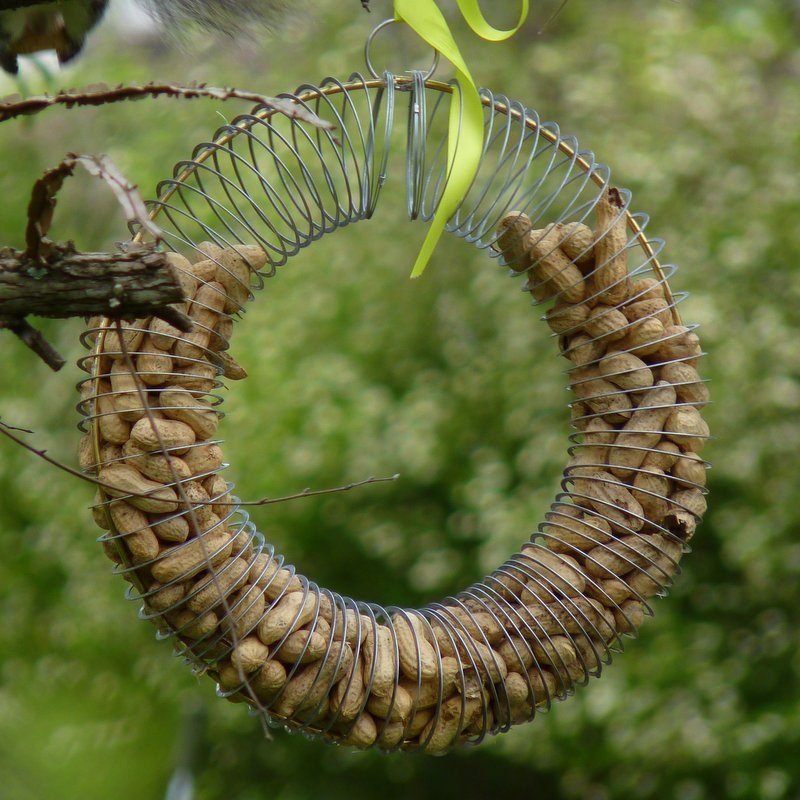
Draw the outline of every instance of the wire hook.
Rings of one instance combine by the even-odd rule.
[[[380,76],[373,64],[370,55],[370,49],[377,33],[391,24],[400,21],[393,18],[389,18],[379,23],[369,34],[365,43],[364,56],[367,69],[373,78],[379,78]],[[434,50],[434,57],[432,63],[427,72],[423,73],[423,80],[426,81],[432,77],[438,67],[440,59],[440,53]]]

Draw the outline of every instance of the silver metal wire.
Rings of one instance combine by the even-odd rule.
[[[95,517],[108,532],[100,537],[121,575],[132,582],[128,594],[195,669],[214,675],[220,696],[247,702],[266,722],[333,742],[439,753],[462,741],[474,742],[530,719],[598,674],[651,610],[649,598],[667,591],[703,509],[705,463],[695,454],[708,431],[664,428],[682,408],[691,422],[706,400],[691,372],[700,354],[691,328],[683,326],[668,282],[676,268],[659,263],[663,242],[645,238],[648,216],[629,212],[630,194],[619,190],[616,211],[583,247],[573,245],[581,226],[599,217],[610,194],[610,170],[523,104],[482,89],[486,138],[478,173],[446,228],[522,277],[535,303],[557,301],[545,316],[569,366],[573,432],[560,492],[531,540],[493,573],[455,596],[416,611],[356,601],[307,581],[258,533],[220,472],[226,468],[216,436],[227,338],[244,305],[289,258],[326,233],[373,216],[402,130],[408,216],[428,220],[436,213],[447,178],[447,118],[453,85],[430,80],[430,74],[376,77],[353,75],[344,83],[332,78],[285,96],[335,124],[335,132],[320,130],[260,107],[221,127],[159,185],[150,207],[175,252],[196,254],[197,263],[175,262],[199,287],[189,308],[197,326],[191,334],[162,330],[160,350],[149,320],[123,326],[122,337],[104,320],[93,321],[82,338],[91,352],[79,362],[91,376],[81,384],[83,425],[92,444],[94,461],[84,466],[108,478],[132,467],[157,483],[148,497],[124,488],[98,496]],[[191,420],[197,439],[137,448],[132,431],[144,422],[156,429],[158,420]],[[244,279],[234,266],[237,245],[256,246],[264,261]],[[152,503],[133,525],[120,530],[120,510]],[[132,544],[156,531],[157,551],[136,553]],[[662,332],[644,344],[635,336],[656,323]],[[243,655],[250,644],[263,656],[254,670]],[[618,248],[600,248],[622,229],[627,231]],[[611,282],[606,277],[623,256],[628,266]],[[649,399],[658,387],[667,387],[666,400]],[[555,271],[546,266],[573,247]],[[581,301],[567,300],[580,283]],[[165,569],[178,558],[186,569]]]
[[[371,50],[375,39],[378,33],[398,21],[392,17],[381,22],[370,32],[365,43],[364,54],[364,58],[367,69],[372,77],[378,79],[381,73],[377,71],[372,61]],[[427,72],[423,73],[423,79],[426,80],[432,78],[440,62],[440,51],[434,50],[432,63]]]

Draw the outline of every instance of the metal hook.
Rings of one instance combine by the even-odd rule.
[[[366,66],[371,76],[377,79],[381,76],[375,68],[370,57],[370,49],[373,41],[378,32],[391,24],[400,21],[393,18],[388,18],[377,25],[370,33],[367,38],[365,45],[364,54]],[[423,79],[427,80],[431,78],[438,67],[440,59],[440,53],[434,50],[434,57],[431,65],[427,72],[423,73]]]

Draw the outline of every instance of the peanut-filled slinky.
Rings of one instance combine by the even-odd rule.
[[[81,467],[101,481],[94,509],[103,547],[140,602],[142,612],[229,700],[248,704],[274,723],[353,747],[438,753],[528,720],[589,680],[651,612],[650,600],[668,587],[705,510],[706,463],[699,454],[710,433],[701,414],[709,395],[697,368],[702,349],[695,331],[682,323],[667,278],[623,192],[613,188],[595,163],[558,135],[551,150],[574,154],[570,168],[593,178],[574,192],[582,202],[544,203],[534,191],[509,193],[487,211],[480,195],[481,219],[463,209],[451,227],[499,257],[536,305],[545,304],[545,319],[568,366],[574,432],[560,491],[534,536],[494,572],[457,595],[419,609],[388,608],[347,598],[307,580],[266,542],[231,495],[220,434],[222,381],[247,377],[228,351],[237,318],[279,258],[239,213],[235,238],[220,225],[176,223],[171,259],[189,299],[180,307],[195,323],[186,335],[156,317],[123,324],[120,335],[109,320],[93,320],[85,336],[92,352],[82,361],[90,375],[82,385],[82,409],[88,422],[80,450]],[[528,112],[514,123],[546,139],[547,130]],[[490,120],[510,108],[484,95]],[[554,197],[542,175],[524,173],[522,178]],[[361,203],[353,216],[372,214],[371,203]],[[252,131],[269,116],[248,115]],[[483,167],[494,176],[503,160]],[[340,134],[339,148],[354,147]]]

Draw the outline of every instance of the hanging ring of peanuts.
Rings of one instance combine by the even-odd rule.
[[[477,181],[449,226],[496,258],[534,299],[569,366],[573,436],[560,490],[535,534],[498,569],[456,596],[420,609],[386,608],[343,596],[309,581],[267,543],[232,494],[219,435],[222,382],[247,376],[228,351],[236,321],[276,267],[316,236],[301,230],[319,208],[319,231],[369,217],[383,181],[364,180],[385,152],[375,145],[383,119],[386,150],[392,130],[393,93],[405,79],[388,77],[304,88],[299,100],[340,127],[340,139],[317,132],[309,145],[318,157],[350,147],[351,159],[318,158],[323,174],[305,200],[299,183],[273,173],[301,163],[313,181],[302,121],[277,119],[263,107],[225,127],[160,187],[152,215],[161,215],[175,251],[169,255],[188,298],[180,307],[195,323],[186,335],[157,318],[140,319],[116,328],[106,319],[91,320],[81,405],[87,424],[80,450],[81,467],[101,482],[93,509],[104,549],[142,611],[197,669],[215,682],[218,695],[258,710],[268,722],[347,746],[440,753],[532,719],[594,676],[651,612],[652,597],[666,593],[705,509],[706,463],[699,454],[710,433],[701,413],[709,395],[697,368],[702,349],[693,328],[683,325],[655,244],[644,237],[642,216],[629,213],[630,195],[609,185],[608,171],[528,110],[522,115],[484,91],[487,120],[515,126],[532,150],[524,169],[512,168],[487,212],[487,189],[507,167],[511,136],[489,137]],[[365,99],[359,138],[353,135],[354,95]],[[453,88],[430,80],[426,89],[440,97]],[[239,166],[241,161],[259,176],[261,194]],[[270,221],[279,218],[294,230],[294,241]],[[346,183],[348,206],[334,187]],[[254,140],[268,153],[260,162]]]

